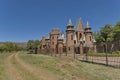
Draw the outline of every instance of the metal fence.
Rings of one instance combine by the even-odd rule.
[[[58,53],[54,51],[56,50],[50,49],[41,50],[40,53],[43,54],[57,57],[67,56],[72,58],[77,59],[81,61],[83,61],[93,63],[100,64],[104,65],[109,66],[120,68],[120,57],[108,57],[107,55],[104,57],[90,56],[87,55],[87,53],[83,54],[79,54],[76,52],[77,50],[74,51],[74,53],[68,53],[66,49],[66,48],[61,49],[60,47],[59,51],[61,52]],[[119,47],[115,48],[118,50],[119,50]]]
[[[86,56],[82,57],[78,57],[76,58],[82,61],[93,63],[100,64],[108,66],[117,67],[115,68],[120,68],[120,57],[104,57],[90,56]]]
[[[107,49],[106,49],[105,44],[98,44],[96,45],[97,51],[98,52],[102,53],[100,52],[104,53],[105,52],[112,53],[110,52],[120,51],[120,40],[118,41],[110,42],[106,44],[107,45]]]

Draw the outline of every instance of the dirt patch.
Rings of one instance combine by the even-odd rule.
[[[12,55],[8,56],[5,62],[7,71],[7,75],[9,80],[24,80],[17,69],[12,65],[11,60],[14,56],[14,54],[10,54]]]
[[[21,59],[17,56],[19,55],[17,53],[15,56],[16,61],[27,70],[34,75],[41,78],[45,80],[56,80],[55,75],[54,77],[46,74],[47,73],[44,73],[39,70],[38,70],[30,65],[26,63]]]

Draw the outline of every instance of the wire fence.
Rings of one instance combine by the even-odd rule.
[[[74,53],[70,54],[66,52],[62,53],[59,54],[54,52],[54,54],[52,51],[48,50],[45,50],[41,52],[43,53],[50,56],[58,57],[62,57],[66,56],[82,61],[92,63],[104,65],[113,67],[118,68],[120,68],[120,57],[115,56],[117,57],[110,57],[106,56],[102,57],[96,56],[91,56],[84,54],[78,54]]]
[[[120,57],[103,57],[89,56],[86,56],[82,57],[77,57],[79,60],[93,63],[102,64],[108,66],[117,67],[115,68],[120,68]]]
[[[105,52],[110,53],[118,51],[120,51],[120,40],[118,41],[117,41],[106,43],[107,47],[107,49],[105,45],[106,44],[96,44],[97,52],[104,53]]]
[[[93,56],[87,55],[89,50],[89,48],[84,48],[83,51],[84,54],[77,54],[80,53],[81,49],[80,51],[80,47],[76,48],[75,46],[73,50],[73,48],[71,49],[72,53],[68,53],[70,52],[70,50],[66,48],[62,48],[56,49],[58,50],[47,48],[49,49],[42,50],[39,52],[47,55],[59,57],[66,56],[73,57],[71,58],[77,59],[81,61],[93,63],[100,64],[104,65],[109,66],[120,68],[120,57],[116,56],[117,57],[111,57],[107,56],[107,52],[108,53],[110,54],[111,53],[115,54],[113,52],[117,53],[119,56],[120,54],[119,55],[120,49],[120,40],[118,41],[107,43],[107,48],[106,46],[102,44],[100,45],[96,45],[97,50],[98,54],[99,52],[102,53],[106,53],[106,55],[102,56],[104,57],[98,56]]]

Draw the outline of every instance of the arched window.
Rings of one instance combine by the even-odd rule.
[[[54,45],[54,42],[52,42],[52,45]]]
[[[54,39],[54,36],[51,38]]]
[[[79,37],[79,41],[82,37],[82,34],[80,32]]]
[[[71,35],[71,40],[73,40],[73,35]]]
[[[90,42],[92,39],[90,35],[90,37]]]

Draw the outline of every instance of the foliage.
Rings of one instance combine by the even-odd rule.
[[[112,28],[111,25],[107,24],[105,26],[101,28],[100,32],[97,33],[95,37],[97,42],[97,43],[101,43],[106,44],[104,43],[111,42],[113,40],[111,32],[112,32]]]
[[[119,40],[120,40],[120,22],[119,22],[114,26],[113,31],[113,33],[114,41]]]
[[[28,40],[27,44],[27,48],[28,50],[33,48],[34,46],[34,40]]]
[[[114,26],[109,25],[111,24],[106,24],[105,26],[100,29],[101,30],[96,33],[94,33],[95,38],[96,40],[96,44],[99,45],[103,46],[104,52],[108,52],[112,52],[112,49],[113,49],[111,45],[111,47],[111,48],[107,48],[110,47],[110,46],[108,46],[109,43],[113,43],[111,44],[114,45],[113,42],[118,41],[120,41],[120,22],[119,22]],[[108,51],[108,49],[111,49],[111,50]],[[120,45],[119,43],[118,45]],[[118,48],[117,50],[119,50]]]
[[[19,51],[20,50],[20,46],[19,48],[18,45],[14,43],[10,42],[5,42],[4,44],[0,46],[0,52],[7,51],[9,52],[14,51]]]
[[[27,50],[34,49],[35,48],[39,48],[40,46],[40,41],[38,40],[28,40],[27,45]]]
[[[101,30],[96,33],[94,33],[95,38],[98,44],[102,43],[106,43],[105,44],[109,42],[116,41],[120,40],[120,22],[119,22],[114,26],[112,27],[110,24],[106,24],[105,26],[100,29]]]

